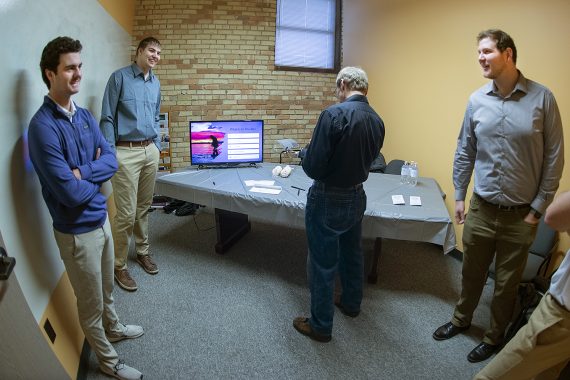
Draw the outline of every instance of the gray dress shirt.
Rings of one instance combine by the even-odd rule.
[[[110,77],[106,87],[102,103],[100,126],[103,135],[114,150],[116,141],[132,141],[153,140],[158,149],[160,149],[160,133],[159,124],[160,102],[160,82],[151,70],[146,81],[142,70],[134,63],[129,66],[120,69],[114,72]]]
[[[550,90],[534,81],[526,79],[519,71],[519,79],[511,94],[503,98],[498,92],[493,81],[473,93],[470,97],[458,139],[454,162],[453,175],[456,200],[464,200],[473,170],[475,175],[474,191],[488,202],[506,206],[528,204],[534,209],[543,213],[552,200],[559,184],[564,162],[563,134],[561,120],[556,100]]]

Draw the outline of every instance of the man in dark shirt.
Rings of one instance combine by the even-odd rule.
[[[336,95],[341,103],[331,106],[322,112],[315,128],[311,142],[306,150],[302,166],[307,175],[315,180],[307,195],[305,219],[309,250],[307,263],[311,297],[311,318],[299,317],[294,319],[293,325],[300,333],[320,342],[328,342],[331,338],[334,311],[333,300],[335,274],[338,269],[343,293],[334,303],[342,313],[350,317],[356,317],[360,311],[363,283],[363,258],[361,246],[361,224],[366,206],[366,196],[362,184],[368,177],[370,165],[377,156],[384,139],[384,125],[382,119],[369,105],[367,99],[368,81],[366,73],[361,68],[347,67],[339,72],[336,82]]]

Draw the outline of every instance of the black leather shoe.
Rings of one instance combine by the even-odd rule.
[[[493,354],[499,350],[500,345],[493,345],[483,342],[482,342],[474,348],[467,356],[468,361],[474,363],[480,362],[488,359]]]
[[[445,340],[451,338],[460,333],[467,330],[470,326],[461,327],[455,326],[452,322],[448,322],[437,329],[433,334],[433,338],[436,340]]]

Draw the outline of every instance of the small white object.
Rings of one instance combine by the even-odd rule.
[[[275,176],[279,176],[281,173],[283,169],[282,167],[278,165],[274,169],[273,167],[272,174]]]
[[[279,194],[282,190],[281,186],[275,186],[267,187],[255,186],[250,189],[250,192],[262,193],[269,194]]]
[[[392,195],[392,201],[394,205],[405,205],[405,201],[403,195]]]
[[[274,180],[245,180],[244,182],[246,186],[250,187],[253,186],[262,186],[260,187],[267,186],[272,186],[276,183],[275,182]]]
[[[421,206],[421,197],[419,196],[410,196],[410,205],[413,206]]]
[[[284,178],[288,177],[291,173],[292,172],[292,168],[288,165],[287,165],[281,170],[279,175]]]

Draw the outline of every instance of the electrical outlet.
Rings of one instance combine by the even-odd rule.
[[[52,345],[55,341],[56,337],[56,333],[51,324],[48,318],[45,322],[44,325],[44,329],[49,338],[52,343]]]

